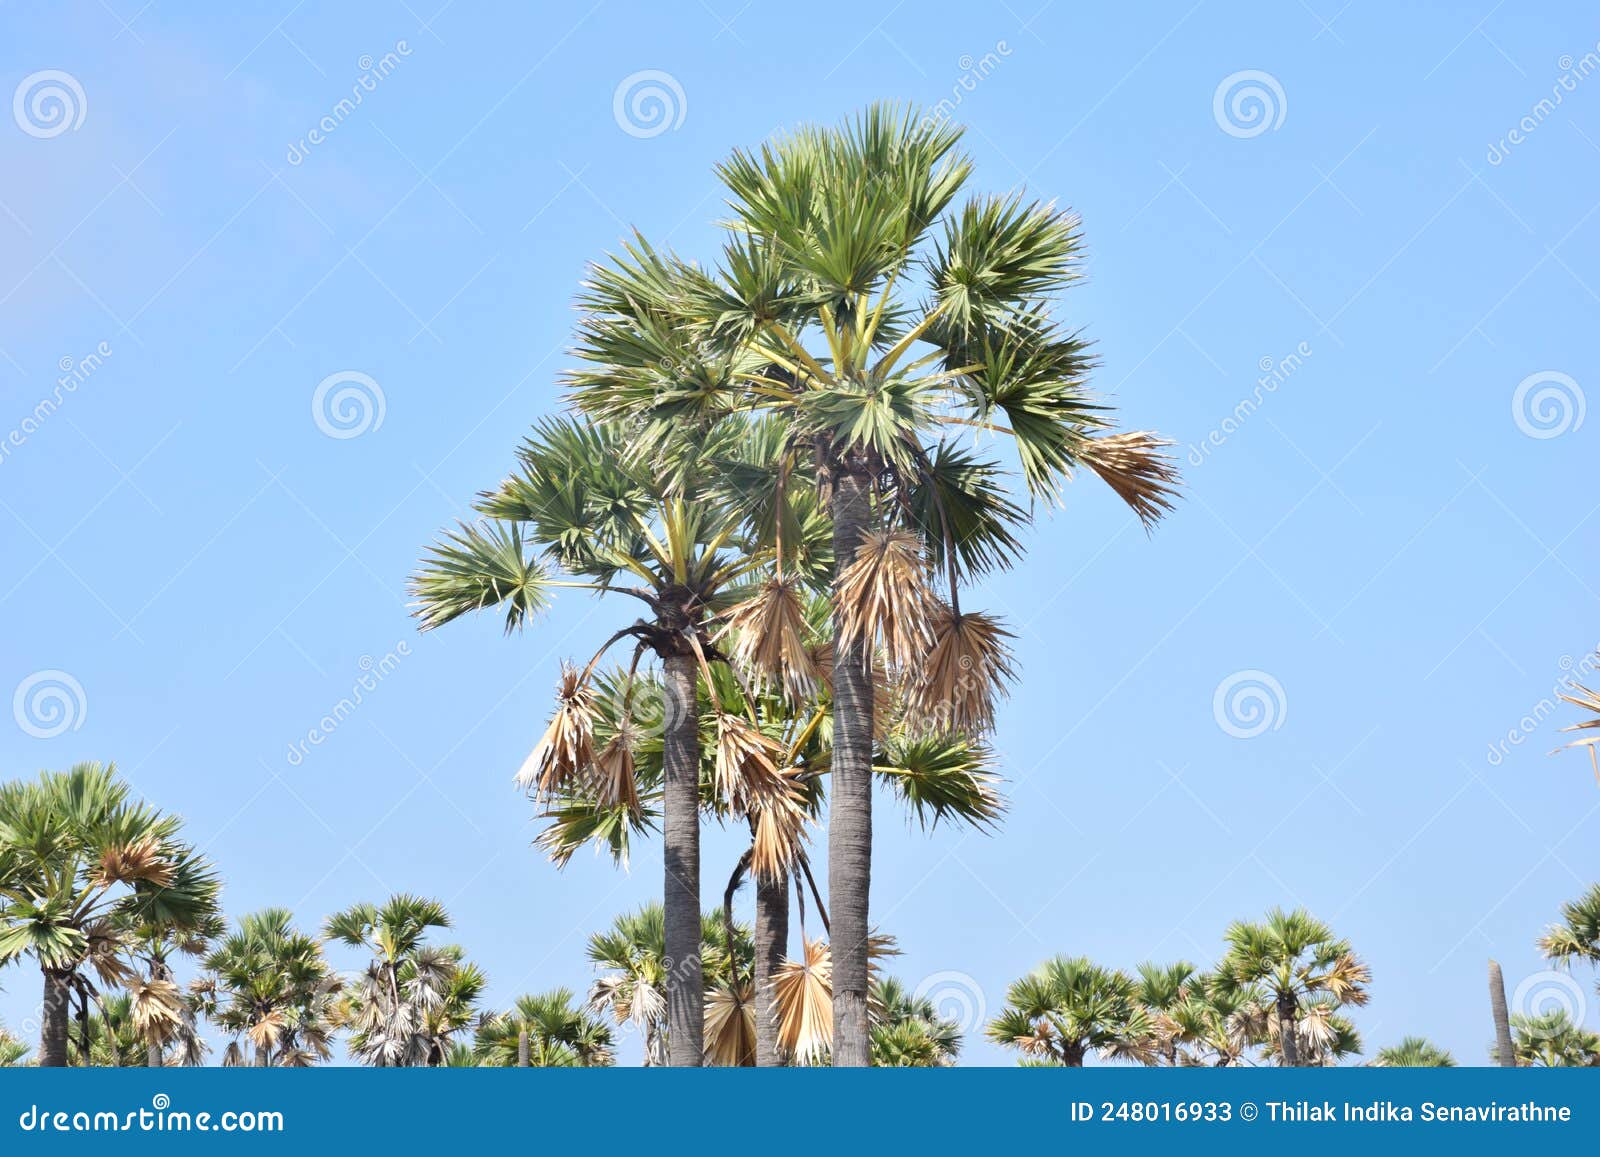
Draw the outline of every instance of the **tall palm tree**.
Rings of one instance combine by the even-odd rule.
[[[614,1065],[612,1030],[576,1004],[573,992],[562,987],[545,993],[519,996],[510,1011],[490,1015],[477,1027],[474,1050],[474,1063],[491,1067],[602,1067]],[[521,1049],[527,1048],[526,1064],[521,1058]]]
[[[181,819],[134,799],[112,765],[79,763],[66,772],[45,772],[35,781],[13,781],[0,786],[0,966],[27,955],[36,961],[44,978],[39,1064],[44,1067],[66,1066],[71,1001],[76,997],[81,1025],[99,984],[113,987],[133,978],[122,956],[132,928],[188,929],[200,925],[215,909],[218,884],[210,864],[180,837]]]
[[[287,909],[269,908],[241,917],[236,928],[205,957],[203,974],[191,985],[199,1010],[232,1038],[222,1058],[224,1066],[306,1067],[331,1056],[340,982],[322,953],[320,941],[295,929],[292,914]]]
[[[1402,1039],[1398,1044],[1380,1049],[1372,1064],[1378,1067],[1456,1067],[1456,1062],[1450,1052],[1423,1037],[1411,1036]]]
[[[1517,1062],[1514,1042],[1510,1025],[1503,972],[1497,961],[1491,959],[1488,963],[1488,981],[1493,1021],[1497,1032],[1494,1053],[1497,1064],[1502,1067],[1515,1067]]]
[[[1027,1059],[1044,1060],[1068,1067],[1081,1067],[1088,1053],[1094,1051],[1103,1059],[1149,1062],[1157,1054],[1158,1040],[1150,1014],[1139,1001],[1139,982],[1121,970],[1103,967],[1084,957],[1056,956],[1008,987],[1006,1005],[987,1027],[987,1035],[998,1044],[1018,1050]]]
[[[1556,1009],[1547,1013],[1534,1015],[1513,1014],[1510,1019],[1515,1041],[1514,1047],[1517,1064],[1523,1067],[1600,1067],[1600,1035],[1590,1031],[1575,1023],[1564,1009]]]
[[[713,439],[678,446],[672,475],[627,450],[620,425],[547,420],[518,450],[519,470],[476,504],[485,521],[447,533],[424,560],[412,583],[423,630],[436,628],[468,612],[504,606],[506,631],[519,630],[547,605],[555,588],[574,588],[628,596],[648,608],[648,615],[616,631],[586,667],[563,670],[556,714],[517,778],[546,802],[559,800],[584,778],[609,802],[638,813],[632,718],[626,711],[611,742],[596,750],[593,673],[604,651],[624,638],[634,640],[633,668],[647,650],[660,660],[666,955],[676,963],[664,976],[673,1065],[698,1065],[702,1054],[699,867],[700,742],[696,701],[697,675],[719,656],[712,639],[712,616],[732,602],[737,584],[768,562],[769,554],[744,538],[747,505],[704,489],[700,462],[708,454],[736,460],[752,445],[746,431],[730,426]],[[730,806],[739,812],[798,809],[795,789],[772,765],[771,747],[737,715],[719,710],[716,752]]]
[[[1292,1067],[1311,1061],[1301,1056],[1301,1033],[1296,1030],[1303,1014],[1319,1022],[1311,1027],[1338,1035],[1342,1031],[1322,1002],[1331,1001],[1334,1006],[1366,1004],[1370,970],[1353,952],[1348,941],[1336,937],[1328,926],[1300,908],[1289,913],[1274,907],[1261,923],[1236,921],[1224,933],[1229,948],[1218,970],[1226,983],[1261,986],[1272,1000],[1277,1017],[1273,1031],[1284,1065]]]
[[[832,656],[836,737],[829,837],[829,890],[838,948],[835,1064],[869,1064],[868,973],[874,642],[884,643],[911,686],[921,714],[969,731],[993,724],[993,698],[1011,673],[1003,628],[992,616],[960,610],[956,581],[1011,562],[1019,549],[1014,528],[1029,517],[996,486],[1002,467],[958,448],[948,435],[972,427],[1009,436],[1030,492],[1051,503],[1078,465],[1097,472],[1148,526],[1168,508],[1177,478],[1160,440],[1145,432],[1113,433],[1111,413],[1085,387],[1093,360],[1086,340],[1051,317],[1050,301],[1077,280],[1081,245],[1076,218],[1049,205],[1013,196],[961,196],[972,166],[959,151],[960,128],[881,104],[837,129],[803,128],[751,152],[737,151],[717,170],[730,195],[731,218],[720,263],[690,263],[638,240],[589,275],[582,294],[578,354],[587,364],[570,377],[576,403],[593,415],[639,422],[644,444],[760,411],[782,423],[781,452],[769,479],[778,494],[802,479],[827,496],[832,522],[838,644]],[[928,567],[946,570],[951,598],[942,604],[926,589]]]

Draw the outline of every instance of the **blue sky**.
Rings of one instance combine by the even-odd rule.
[[[959,1005],[998,1009],[1005,983],[1053,952],[1086,953],[1108,963],[1215,958],[1228,920],[1303,903],[1351,938],[1374,969],[1373,1002],[1357,1016],[1370,1049],[1421,1032],[1480,1064],[1490,1035],[1483,968],[1497,956],[1520,1003],[1564,999],[1600,1027],[1594,984],[1543,976],[1533,937],[1599,874],[1600,795],[1581,756],[1546,757],[1576,712],[1548,701],[1600,640],[1593,395],[1600,379],[1592,338],[1600,299],[1600,75],[1592,75],[1600,22],[1583,4],[1255,5],[810,5],[799,20],[762,6],[603,4],[487,14],[468,4],[266,5],[244,10],[110,0],[0,13],[0,97],[24,89],[0,127],[0,598],[7,624],[0,692],[24,697],[0,730],[4,774],[114,758],[147,798],[180,812],[225,873],[230,911],[289,904],[308,927],[347,903],[408,889],[441,897],[498,1000],[558,984],[585,987],[584,936],[659,891],[659,856],[644,848],[627,874],[584,854],[559,874],[528,846],[538,827],[510,778],[541,728],[560,657],[590,653],[618,612],[576,596],[513,641],[489,618],[418,639],[403,585],[423,545],[502,472],[528,423],[556,408],[577,279],[633,226],[689,255],[710,256],[719,199],[711,168],[728,150],[803,120],[831,121],[879,97],[933,104],[958,92],[980,190],[1024,187],[1083,214],[1089,277],[1062,305],[1099,343],[1099,383],[1132,425],[1160,428],[1182,446],[1189,496],[1152,538],[1090,478],[1032,535],[1027,563],[972,597],[1013,621],[1023,675],[998,728],[1012,811],[998,837],[912,830],[887,804],[879,811],[873,914],[905,949],[894,970]],[[296,763],[288,754],[373,664],[385,667],[357,712]],[[625,78],[661,71],[672,123],[629,118]],[[37,1001],[33,972],[0,974],[0,1017],[20,1025]],[[318,422],[312,397],[333,376],[375,406]],[[703,864],[707,900],[718,894],[741,844],[713,832]],[[1264,689],[1264,717],[1229,712],[1229,688]],[[974,1038],[965,1059],[1002,1064],[1007,1056]],[[67,716],[27,706],[64,687]],[[26,99],[53,86],[71,108]]]

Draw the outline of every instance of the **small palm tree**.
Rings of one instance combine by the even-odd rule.
[[[611,1029],[577,1005],[570,989],[560,988],[541,994],[520,996],[508,1012],[491,1014],[482,1021],[476,1031],[473,1064],[490,1067],[606,1067],[615,1064]]]
[[[132,975],[123,982],[132,1000],[133,1019],[146,1044],[146,1067],[160,1067],[169,1063],[181,1066],[199,1066],[209,1049],[199,1030],[197,1011],[192,997],[178,988],[172,966],[173,957],[203,958],[213,943],[226,934],[226,922],[218,905],[193,927],[146,925],[133,928],[127,938],[126,952],[134,966]]]
[[[1085,957],[1056,956],[1008,988],[1005,1009],[987,1026],[987,1035],[998,1044],[1018,1050],[1024,1058],[1051,1061],[1067,1067],[1081,1067],[1091,1050],[1105,1060],[1131,1060],[1149,1063],[1158,1051],[1158,1038],[1150,1015],[1140,1002],[1138,981],[1123,971],[1101,966]]]
[[[1600,1067],[1600,1035],[1590,1031],[1575,1023],[1564,1009],[1556,1009],[1546,1013],[1534,1015],[1514,1014],[1510,1017],[1517,1065],[1525,1067]]]
[[[615,918],[610,929],[590,936],[588,948],[589,961],[604,973],[590,987],[586,1005],[590,1011],[608,1013],[619,1026],[630,1025],[642,1035],[645,1066],[659,1066],[667,1063],[667,1017],[664,913],[660,905],[650,904],[634,913],[624,913]]]
[[[1337,1006],[1366,1004],[1370,970],[1354,954],[1348,941],[1336,937],[1328,926],[1300,908],[1288,913],[1275,908],[1260,923],[1234,922],[1224,935],[1229,947],[1218,973],[1226,984],[1260,986],[1271,1000],[1277,1017],[1271,1029],[1284,1065],[1292,1067],[1313,1060],[1300,1054],[1303,1031],[1297,1027],[1303,1015],[1314,1020],[1315,1040],[1332,1045],[1344,1041],[1343,1025],[1332,1017]]]
[[[222,1062],[225,1066],[306,1067],[331,1056],[340,982],[324,957],[318,940],[295,929],[292,914],[286,909],[269,908],[240,918],[237,929],[226,937],[205,957],[203,974],[191,986],[200,1012],[231,1037]]]
[[[1147,961],[1138,966],[1138,999],[1149,1014],[1155,1033],[1161,1062],[1170,1067],[1178,1064],[1178,1038],[1180,1030],[1172,1014],[1187,999],[1198,972],[1197,967],[1184,960],[1164,966]]]
[[[598,417],[640,422],[644,444],[763,412],[781,424],[780,457],[769,477],[774,492],[804,484],[827,497],[833,530],[838,646],[833,653],[835,781],[831,796],[829,888],[838,947],[835,1064],[869,1064],[868,882],[871,850],[874,641],[884,642],[923,710],[965,731],[992,725],[994,700],[1011,673],[1004,628],[990,616],[960,609],[955,580],[1010,563],[1019,548],[1013,529],[1029,516],[1004,498],[998,462],[967,455],[954,436],[974,428],[1010,436],[1033,495],[1051,502],[1080,465],[1099,474],[1148,526],[1169,506],[1176,476],[1158,438],[1143,432],[1112,433],[1110,411],[1085,388],[1093,359],[1083,338],[1051,317],[1053,299],[1077,280],[1081,243],[1074,216],[1020,196],[959,198],[973,167],[958,149],[961,129],[909,110],[879,104],[838,129],[803,128],[751,152],[737,151],[718,168],[732,209],[720,263],[689,263],[637,239],[622,255],[591,271],[582,296],[578,354],[587,364],[571,378],[577,404]],[[926,582],[929,566],[946,569],[952,587],[948,604],[932,598]]]
[[[1213,973],[1199,973],[1188,980],[1183,996],[1157,1020],[1158,1036],[1168,1037],[1176,1047],[1176,1063],[1181,1066],[1233,1067],[1246,1062],[1257,1047],[1265,1043],[1269,1035],[1269,1000],[1257,986],[1235,984]]]
[[[450,916],[438,901],[408,894],[395,894],[380,907],[362,903],[328,917],[324,928],[326,938],[370,951],[373,957],[360,977],[346,986],[338,1008],[339,1025],[351,1029],[350,1051],[365,1063],[379,1067],[443,1065],[452,1035],[470,1025],[474,1003],[486,984],[480,969],[464,960],[460,947],[427,944],[429,931],[450,928]]]
[[[874,980],[873,987],[872,1064],[876,1067],[946,1067],[955,1065],[963,1042],[960,1025],[940,1016],[934,1003],[907,990],[897,978],[886,976]]]
[[[28,955],[38,963],[44,978],[39,1064],[44,1067],[66,1066],[70,1005],[76,997],[81,1024],[100,985],[113,987],[135,979],[123,956],[134,930],[142,928],[184,930],[198,927],[214,914],[219,885],[210,864],[180,837],[182,820],[134,799],[112,765],[82,762],[66,772],[43,772],[37,780],[0,784],[0,966]]]
[[[1403,1039],[1397,1044],[1379,1050],[1372,1065],[1379,1067],[1456,1067],[1456,1062],[1451,1054],[1446,1050],[1423,1037],[1411,1036]]]

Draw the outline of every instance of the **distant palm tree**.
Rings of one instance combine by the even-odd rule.
[[[1354,954],[1348,941],[1335,937],[1331,929],[1301,908],[1288,913],[1275,907],[1261,923],[1234,922],[1225,933],[1229,948],[1218,970],[1225,983],[1262,987],[1271,999],[1277,1016],[1271,1031],[1286,1067],[1315,1062],[1313,1057],[1301,1057],[1302,1030],[1299,1023],[1302,1016],[1313,1018],[1314,1041],[1332,1044],[1346,1043],[1344,1025],[1333,1014],[1337,1006],[1366,1004],[1370,970]]]
[[[1183,996],[1157,1019],[1158,1034],[1176,1046],[1176,1063],[1181,1066],[1233,1067],[1247,1061],[1253,1050],[1265,1043],[1269,1035],[1270,1001],[1258,986],[1236,984],[1213,973],[1197,973],[1186,982]]]
[[[872,990],[872,1064],[876,1067],[947,1067],[955,1064],[964,1041],[959,1024],[939,1015],[936,1005],[930,999],[915,996],[897,978],[885,976],[874,980]]]
[[[180,838],[181,820],[134,799],[113,765],[79,763],[66,772],[43,772],[37,780],[0,784],[0,966],[29,955],[41,967],[44,983],[38,1063],[43,1067],[66,1066],[70,1007],[76,997],[80,1025],[88,1019],[90,1002],[99,992],[89,973],[110,988],[133,980],[134,974],[123,958],[134,928],[186,930],[201,925],[215,910],[218,882],[208,861]]]
[[[1353,1023],[1338,1011],[1340,1003],[1326,995],[1302,1000],[1293,1021],[1294,1064],[1303,1067],[1332,1067],[1363,1052],[1362,1040]],[[1277,1064],[1290,1065],[1283,1042],[1286,1022],[1278,1015],[1265,1018],[1266,1038],[1262,1043],[1264,1058]]]
[[[1593,965],[1600,965],[1600,884],[1596,884],[1576,900],[1562,904],[1561,923],[1552,925],[1538,941],[1538,946],[1547,958],[1566,964],[1574,960],[1584,960]]]
[[[172,966],[173,956],[204,957],[212,944],[226,934],[226,923],[219,906],[194,926],[182,928],[146,924],[130,930],[125,950],[135,969],[123,983],[132,998],[132,1015],[146,1046],[146,1067],[201,1065],[209,1048],[199,1030],[198,1013],[191,995],[183,992],[177,985]]]
[[[560,988],[542,994],[518,996],[511,1010],[486,1016],[476,1031],[473,1064],[491,1067],[514,1067],[521,1064],[521,1048],[527,1048],[527,1067],[603,1067],[615,1064],[611,1029],[576,1005],[572,991]]]
[[[1029,517],[992,486],[1000,465],[965,455],[954,435],[973,428],[1007,434],[1032,495],[1051,502],[1079,466],[1097,472],[1149,525],[1169,506],[1176,476],[1158,438],[1142,432],[1111,433],[1111,414],[1086,388],[1092,358],[1086,340],[1051,316],[1055,297],[1078,280],[1082,241],[1073,215],[1017,195],[960,197],[972,170],[955,125],[912,110],[877,104],[839,128],[805,127],[752,151],[738,150],[718,168],[731,208],[721,263],[689,263],[637,239],[621,257],[591,271],[582,298],[578,354],[586,364],[571,377],[578,405],[601,418],[640,422],[643,442],[763,411],[783,423],[782,458],[771,482],[827,494],[834,538],[838,647],[832,656],[836,755],[829,827],[829,890],[838,945],[836,1065],[870,1064],[868,916],[872,838],[873,640],[884,636],[923,708],[965,732],[992,725],[994,699],[1011,672],[1004,628],[993,617],[934,600],[924,582],[930,566],[971,575],[1016,557],[1015,525]]]
[[[326,938],[370,951],[373,957],[362,974],[346,986],[337,1008],[339,1024],[352,1030],[350,1050],[362,1062],[379,1067],[443,1065],[453,1035],[469,1025],[486,979],[478,968],[465,960],[459,946],[427,944],[429,931],[450,928],[450,917],[440,902],[408,894],[395,894],[380,907],[362,903],[330,916],[325,923]]]
[[[200,1011],[232,1038],[222,1058],[224,1066],[305,1067],[330,1058],[340,983],[322,953],[320,941],[295,929],[292,914],[286,909],[269,908],[240,918],[237,929],[224,938],[204,959],[204,973],[191,985]]]
[[[1164,966],[1147,961],[1138,966],[1138,1000],[1150,1014],[1159,1048],[1160,1060],[1170,1067],[1178,1064],[1178,1038],[1180,1030],[1172,1015],[1187,997],[1198,974],[1197,967],[1184,960]]]
[[[1158,1052],[1158,1038],[1149,1011],[1140,1003],[1138,981],[1121,970],[1103,967],[1084,957],[1055,956],[1008,988],[1005,1007],[987,1028],[987,1036],[998,1044],[1018,1050],[1025,1059],[1050,1061],[1066,1067],[1081,1067],[1090,1051],[1107,1060],[1131,1060],[1149,1063]]]
[[[73,1029],[72,1043],[76,1051],[71,1057],[71,1065],[86,1067],[145,1067],[148,1057],[143,1034],[134,1021],[132,997],[127,993],[117,993],[98,997],[88,1013]]]
[[[1516,1067],[1515,1047],[1510,1024],[1503,971],[1497,961],[1490,959],[1488,963],[1488,983],[1491,1002],[1491,1011],[1496,1033],[1494,1057],[1500,1067]]]
[[[1564,1009],[1557,1009],[1547,1013],[1535,1015],[1513,1014],[1510,1018],[1517,1064],[1524,1067],[1600,1067],[1600,1035],[1575,1024]]]
[[[1404,1038],[1396,1045],[1380,1049],[1372,1063],[1378,1067],[1456,1067],[1456,1062],[1450,1053],[1423,1037],[1413,1036]]]
[[[28,1044],[8,1031],[4,1026],[0,1024],[0,1067],[20,1067],[26,1063],[24,1059],[29,1051]]]

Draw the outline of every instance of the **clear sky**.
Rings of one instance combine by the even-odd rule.
[[[528,846],[538,826],[510,779],[543,725],[560,657],[590,654],[620,610],[568,597],[533,632],[508,641],[490,617],[418,639],[402,588],[424,544],[503,474],[527,425],[554,410],[581,271],[634,227],[695,257],[713,254],[717,159],[800,120],[832,121],[877,98],[958,102],[982,190],[1026,189],[1080,211],[1091,256],[1063,311],[1099,342],[1098,383],[1134,426],[1157,427],[1181,443],[1189,496],[1152,537],[1092,478],[1031,536],[1027,564],[972,597],[1014,623],[1023,678],[999,722],[1011,812],[1000,835],[913,831],[886,801],[879,813],[872,910],[905,949],[895,971],[993,1013],[1008,981],[1055,952],[1113,962],[1215,958],[1228,920],[1302,903],[1350,937],[1374,970],[1373,1003],[1357,1015],[1370,1049],[1421,1032],[1480,1064],[1490,1037],[1484,961],[1496,955],[1525,1008],[1552,994],[1600,1025],[1594,985],[1544,977],[1532,941],[1560,904],[1599,877],[1600,794],[1581,755],[1547,758],[1576,710],[1542,701],[1600,640],[1600,495],[1593,486],[1600,382],[1593,337],[1600,299],[1600,19],[1587,4],[1066,4],[579,4],[487,10],[467,3],[209,5],[111,0],[0,9],[0,99],[24,89],[0,119],[0,694],[24,700],[0,728],[0,769],[7,775],[115,759],[145,797],[181,813],[225,874],[230,912],[287,904],[309,928],[337,907],[407,889],[442,898],[498,1000],[557,984],[586,987],[585,935],[660,891],[658,850],[643,847],[628,874],[584,853],[559,874]],[[386,672],[324,743],[290,754],[371,665]],[[0,973],[0,1017],[18,1026],[38,1002],[35,972]],[[706,899],[719,895],[741,841],[713,832],[704,849]],[[650,70],[673,111],[630,102],[624,79]],[[969,1062],[1009,1059],[971,1034]],[[49,716],[51,686],[65,689],[67,716]]]

